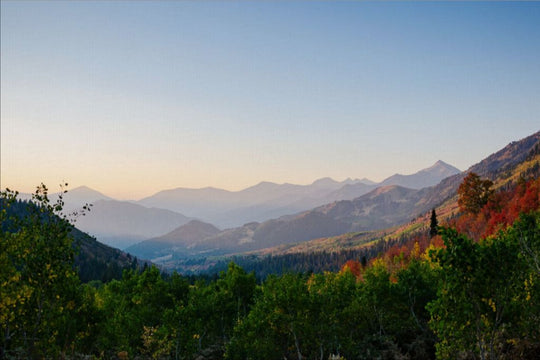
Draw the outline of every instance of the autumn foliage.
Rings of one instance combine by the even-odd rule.
[[[451,226],[456,228],[458,232],[463,233],[475,240],[492,235],[514,223],[521,213],[527,213],[536,210],[540,207],[540,179],[533,179],[528,181],[522,180],[513,188],[509,190],[494,193],[483,207],[476,213],[467,213],[455,220],[451,222]]]
[[[519,218],[520,214],[527,213],[540,209],[540,179],[536,178],[527,181],[522,179],[514,186],[495,192],[491,190],[492,183],[490,181],[482,180],[472,172],[468,181],[466,178],[460,187],[465,196],[469,196],[473,193],[485,199],[476,201],[476,205],[486,201],[476,212],[466,211],[442,226],[456,229],[458,233],[463,234],[476,241],[494,235],[510,226]],[[405,238],[390,247],[376,259],[370,261],[371,266],[375,261],[384,263],[387,268],[392,274],[407,267],[410,261],[420,258],[428,249],[441,248],[445,247],[441,235],[432,237],[424,233],[418,233]],[[358,261],[350,260],[342,266],[342,271],[350,271],[359,279],[363,278],[362,274],[366,269],[362,267]],[[485,190],[477,191],[463,190],[472,186],[479,186]],[[474,203],[471,199],[461,203]]]
[[[360,262],[356,260],[348,260],[343,266],[341,270],[343,272],[349,271],[350,272],[356,277],[358,278],[361,274],[362,266]]]
[[[464,179],[458,189],[458,196],[459,194],[458,204],[462,212],[477,214],[485,204],[487,204],[493,194],[493,190],[491,188],[493,185],[493,181],[486,179],[481,179],[475,172],[470,172]]]

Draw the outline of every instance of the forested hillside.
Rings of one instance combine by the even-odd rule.
[[[107,282],[113,279],[121,278],[123,269],[131,268],[135,269],[148,263],[119,250],[108,246],[104,244],[73,226],[67,226],[66,230],[73,239],[72,244],[74,255],[75,267],[81,280],[85,282],[96,280]],[[42,217],[50,215],[39,214],[41,210],[53,211],[63,204],[63,199],[53,203],[48,197],[47,188],[39,186],[36,201],[44,200],[41,209],[28,200],[23,201],[19,200],[7,201],[15,195],[15,193],[4,193],[1,200],[0,207],[5,212],[4,216],[6,220],[2,221],[2,230],[6,232],[13,232],[25,224],[13,220],[33,217],[34,216]],[[76,220],[84,216],[91,209],[88,205],[84,209],[74,210],[65,216],[72,222],[76,224]],[[57,199],[58,194],[52,196]]]

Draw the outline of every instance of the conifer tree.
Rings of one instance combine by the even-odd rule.
[[[432,209],[431,215],[430,226],[430,237],[432,238],[438,234],[438,222],[436,213],[435,209]]]

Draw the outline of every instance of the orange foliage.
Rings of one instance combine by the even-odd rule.
[[[353,260],[348,260],[343,266],[341,270],[342,272],[346,271],[350,271],[355,277],[359,278],[361,273],[362,267],[361,263],[359,261]]]
[[[392,246],[383,254],[378,258],[383,262],[390,273],[395,274],[400,270],[407,267],[412,259],[419,259],[430,244],[432,239],[425,233],[424,235],[417,235],[412,237],[402,244]],[[433,239],[440,238],[440,236],[435,236]]]
[[[540,179],[534,179],[527,182],[523,181],[511,190],[500,192],[494,195],[478,214],[464,214],[458,219],[453,221],[450,225],[454,227],[461,233],[465,234],[471,238],[477,240],[494,234],[512,224],[518,218],[521,213],[527,213],[539,209],[540,205]]]
[[[429,245],[430,245],[437,248],[441,248],[445,247],[444,242],[442,238],[442,236],[438,235],[434,237],[431,240]]]
[[[402,251],[398,245],[394,245],[387,250],[385,254],[385,257],[387,257],[391,259],[402,254]]]

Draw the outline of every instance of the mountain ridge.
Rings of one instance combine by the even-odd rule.
[[[122,249],[153,236],[158,236],[170,231],[179,226],[186,223],[191,219],[186,216],[166,209],[148,208],[141,205],[123,201],[109,200],[99,200],[94,202],[90,212],[84,216],[77,219],[77,227],[81,230],[92,235],[105,244]]]
[[[298,243],[312,239],[329,237],[350,232],[363,232],[392,227],[411,220],[439,205],[448,199],[455,196],[458,187],[465,174],[461,172],[445,178],[436,185],[419,189],[413,189],[398,185],[387,185],[378,187],[352,200],[335,201],[294,215],[285,216],[259,223],[254,223],[222,232],[214,236],[203,239],[192,248],[177,255],[183,256],[195,256],[199,254],[212,254],[217,255],[239,253],[267,248],[279,245]],[[491,171],[503,169],[505,165],[515,164],[525,157],[535,143],[539,141],[540,133],[536,133],[527,138],[509,145],[491,156],[487,162],[483,160],[472,166],[469,171],[486,167]],[[430,170],[446,167],[444,162],[437,162]],[[506,160],[503,163],[498,160],[502,157]],[[490,165],[498,161],[495,165]]]
[[[138,203],[147,206],[153,206],[179,212],[212,223],[221,227],[235,227],[248,222],[269,220],[268,215],[279,216],[302,211],[337,200],[349,200],[362,195],[381,185],[398,185],[415,188],[420,188],[430,185],[434,185],[445,177],[460,172],[460,170],[440,160],[430,167],[409,175],[397,174],[378,183],[365,178],[361,180],[348,178],[340,182],[328,177],[320,178],[307,185],[298,185],[286,183],[280,184],[264,181],[250,187],[235,192],[213,188],[213,193],[209,196],[206,189],[195,189],[179,188],[161,191],[149,197],[141,199]]]
[[[421,170],[413,174],[408,175],[396,174],[384,180],[378,184],[379,186],[392,185],[399,185],[414,189],[419,189],[433,185],[445,178],[461,172],[460,170],[440,160],[438,160],[435,164],[430,167]]]
[[[285,183],[281,184],[265,181],[236,192],[210,187],[195,189],[179,188],[164,190],[138,201],[118,201],[86,186],[76,188],[65,195],[67,208],[73,209],[86,203],[94,203],[92,211],[79,221],[80,229],[93,235],[106,244],[124,249],[139,242],[163,235],[184,224],[191,219],[198,219],[222,228],[235,228],[247,223],[262,222],[287,215],[300,213],[334,201],[354,199],[376,188],[379,184],[365,179],[361,180],[348,178],[340,182],[328,177],[323,177],[307,185],[300,185]],[[435,183],[449,171],[460,171],[439,160],[430,167],[409,175],[401,175],[390,183],[402,185],[405,180],[409,184],[416,181]],[[155,214],[161,213],[161,218]],[[142,207],[136,209],[134,205]]]
[[[125,249],[129,253],[139,254],[140,257],[150,259],[158,258],[168,254],[170,252],[160,253],[163,249],[168,250],[169,248],[178,249],[188,249],[194,247],[200,240],[217,234],[221,231],[211,224],[203,222],[199,220],[192,220],[161,236],[145,240],[136,244],[134,244]]]

